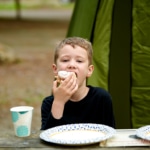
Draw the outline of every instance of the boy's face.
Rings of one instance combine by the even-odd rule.
[[[72,72],[76,72],[75,73],[77,76],[78,84],[82,84],[85,80],[86,83],[86,78],[91,76],[92,73],[94,69],[93,65],[90,65],[89,67],[88,55],[86,50],[78,46],[73,47],[69,45],[65,45],[59,52],[58,57],[56,64],[53,64],[53,70],[55,74],[59,73],[57,72],[61,70]]]

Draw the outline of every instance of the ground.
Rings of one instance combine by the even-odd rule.
[[[16,63],[6,64],[0,65],[0,121],[1,125],[0,126],[0,130],[8,129],[13,128],[11,120],[10,108],[14,106],[24,105],[33,106],[34,108],[32,124],[32,130],[36,130],[40,129],[41,123],[41,114],[40,110],[42,101],[44,97],[48,96],[51,92],[51,86],[53,79],[53,73],[51,67],[53,60],[53,54],[56,44],[66,36],[67,30],[69,25],[69,21],[64,20],[56,21],[58,20],[52,21],[53,20],[45,21],[26,21],[4,20],[0,20],[0,43],[5,45],[9,47],[19,61]]]

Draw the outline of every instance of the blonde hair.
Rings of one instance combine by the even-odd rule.
[[[88,41],[88,40],[78,37],[69,37],[67,38],[66,38],[59,43],[56,47],[54,57],[54,62],[56,63],[59,56],[59,50],[61,49],[66,45],[71,45],[72,47],[79,46],[83,48],[87,51],[89,63],[90,66],[92,63],[92,59],[93,51],[91,42]]]

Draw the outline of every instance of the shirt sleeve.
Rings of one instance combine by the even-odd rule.
[[[45,130],[52,127],[64,124],[66,122],[62,119],[64,118],[59,119],[55,119],[52,114],[51,111],[52,104],[53,100],[53,97],[51,96],[49,97],[47,97],[43,100],[41,108],[41,119],[42,117],[41,122],[42,122],[41,125],[41,130]]]

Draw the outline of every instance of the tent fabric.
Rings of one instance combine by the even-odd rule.
[[[92,31],[94,26],[95,16],[96,15],[99,4],[99,0],[76,0],[76,2],[72,16],[69,27],[67,35],[67,37],[76,36],[82,37],[87,39],[89,40],[91,39]]]
[[[93,73],[92,77],[88,79],[88,84],[92,84],[91,85],[103,87],[104,89],[108,90],[108,83],[109,65],[109,55],[110,49],[111,33],[112,15],[114,0],[108,1],[110,0],[101,0],[99,10],[97,13],[96,23],[95,25],[93,39],[93,63],[95,68]]]
[[[133,21],[132,32],[133,36],[132,49],[132,81],[131,96],[132,104],[131,108],[132,112],[132,123],[134,128],[137,128],[145,125],[149,125],[150,123],[150,72],[150,23],[150,1],[148,0],[141,1],[139,0],[134,0],[133,3]]]
[[[68,32],[67,36],[79,36],[85,38],[86,38],[92,42],[93,46],[93,63],[95,67],[92,77],[89,78],[88,83],[94,86],[98,86],[102,87],[106,89],[108,88],[108,74],[109,68],[109,48],[111,32],[111,19],[113,8],[114,0],[108,1],[110,0],[93,0],[95,1],[87,0],[77,0],[76,3],[73,13]],[[85,4],[88,3],[88,5]]]
[[[88,79],[88,84],[95,86],[99,86],[109,90],[109,83],[108,79],[109,69],[109,62],[110,48],[111,34],[113,18],[112,18],[115,1],[120,2],[120,0],[76,0],[75,8],[74,9],[67,35],[67,37],[72,36],[79,36],[87,39],[91,41],[93,45],[93,62],[95,69],[92,77]],[[131,90],[131,107],[129,111],[131,110],[131,119],[133,128],[137,128],[145,125],[150,124],[150,90],[150,41],[149,37],[150,33],[150,0],[132,0],[132,29],[131,54],[132,55],[131,62]],[[123,95],[125,93],[118,93]],[[121,5],[122,7],[122,3],[118,3]],[[122,11],[121,9],[118,11]]]

